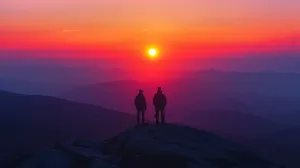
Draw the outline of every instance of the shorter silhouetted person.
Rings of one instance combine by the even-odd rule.
[[[157,93],[155,94],[153,99],[153,103],[155,107],[155,115],[157,125],[159,122],[159,112],[161,115],[161,122],[164,123],[165,121],[165,107],[167,103],[167,101],[166,97],[163,93],[161,89],[161,87],[158,87]]]
[[[142,91],[140,88],[139,93],[136,97],[135,100],[135,104],[137,112],[137,123],[139,126],[140,122],[140,115],[142,115],[142,124],[145,124],[145,119],[144,115],[147,108],[146,101],[146,100],[143,94],[143,89]]]

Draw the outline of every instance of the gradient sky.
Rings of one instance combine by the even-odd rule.
[[[143,0],[1,0],[0,5],[0,49],[70,49],[74,48],[108,50],[112,51],[125,50],[138,52],[151,44],[155,45],[166,53],[196,52],[209,53],[217,50],[221,52],[237,52],[255,50],[269,51],[286,50],[290,51],[299,50],[300,46],[300,0],[212,0],[208,1],[200,0],[153,0],[149,1]]]

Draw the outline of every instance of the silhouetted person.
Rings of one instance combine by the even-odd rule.
[[[142,124],[145,124],[144,120],[145,122],[144,114],[147,108],[146,101],[146,100],[143,94],[143,89],[142,91],[140,88],[139,93],[136,97],[135,100],[135,104],[137,112],[137,123],[139,126],[140,122],[140,114],[142,114]]]
[[[161,87],[158,87],[157,93],[155,94],[153,99],[153,103],[155,107],[155,115],[157,125],[159,122],[159,113],[161,113],[161,120],[163,124],[165,121],[165,107],[167,103],[167,101],[166,97],[162,92]]]

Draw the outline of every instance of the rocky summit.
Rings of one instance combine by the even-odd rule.
[[[243,168],[278,168],[280,167],[270,162],[259,157],[253,153],[245,149],[238,144],[208,132],[184,126],[165,124],[163,125],[154,125],[138,126],[123,132],[116,136],[104,142],[91,142],[82,140],[78,140],[69,145],[57,144],[54,149],[43,151],[43,152],[28,156],[22,159],[18,158],[13,164],[8,164],[7,167],[28,168],[42,168],[46,167],[67,168],[154,168]]]

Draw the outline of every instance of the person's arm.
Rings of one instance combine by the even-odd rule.
[[[156,95],[154,95],[153,100],[153,104],[155,107],[156,103]]]

